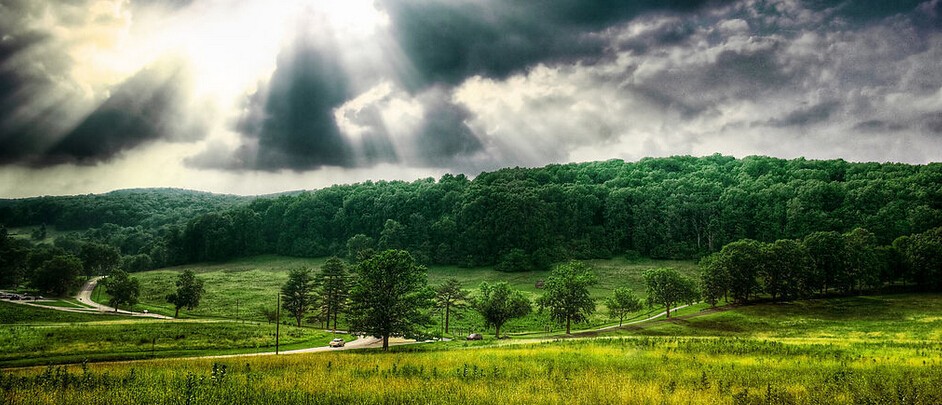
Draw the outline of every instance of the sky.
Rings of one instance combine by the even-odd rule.
[[[0,0],[0,198],[97,193],[126,188],[175,187],[248,196],[370,180],[411,180],[451,173],[475,174],[503,167],[679,155],[723,155],[918,163],[942,161],[942,0],[768,0],[719,1],[673,0],[49,0]]]

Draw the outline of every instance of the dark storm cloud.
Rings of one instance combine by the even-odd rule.
[[[831,116],[839,107],[838,103],[832,101],[828,101],[805,108],[801,108],[793,111],[780,118],[776,118],[769,120],[768,125],[781,128],[796,126],[805,126],[827,121]]]
[[[481,143],[465,122],[469,119],[470,112],[466,108],[446,102],[426,104],[431,107],[426,111],[424,121],[418,133],[418,138],[416,143],[421,162],[434,166],[446,166],[457,158],[470,155],[481,151],[482,147]]]
[[[350,167],[355,164],[351,148],[344,136],[340,132],[334,119],[333,110],[350,98],[348,80],[334,50],[322,44],[317,44],[305,39],[299,39],[294,46],[283,50],[278,59],[277,67],[268,83],[250,99],[237,129],[253,142],[243,147],[236,163],[253,169],[266,170],[290,169],[300,171],[314,169],[324,166]],[[198,156],[190,163],[202,165]],[[211,161],[201,162],[211,165]]]
[[[155,140],[178,141],[192,141],[201,138],[203,129],[197,124],[186,120],[186,90],[191,86],[183,67],[152,66],[143,70],[112,90],[111,96],[90,114],[73,130],[68,133],[49,150],[38,158],[37,164],[53,164],[68,163],[91,164],[111,159],[123,152]]]
[[[867,133],[880,133],[895,132],[903,130],[908,126],[898,123],[881,120],[868,120],[857,123],[854,127],[854,130]]]
[[[683,11],[697,10],[708,1],[658,1],[562,0],[535,2],[518,0],[473,2],[456,1],[389,0],[380,4],[391,16],[395,36],[419,75],[408,85],[420,87],[432,83],[456,84],[473,75],[502,78],[540,62],[587,62],[600,57],[608,44],[606,39],[596,33],[612,25],[648,12]]]

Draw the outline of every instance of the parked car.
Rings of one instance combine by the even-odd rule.
[[[467,340],[471,341],[472,340],[482,340],[483,338],[483,336],[481,334],[477,333],[473,333],[467,336]]]
[[[335,347],[333,348],[340,347],[344,347],[345,343],[345,341],[341,338],[334,338],[329,344],[330,347]]]

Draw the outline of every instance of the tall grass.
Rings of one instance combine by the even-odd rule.
[[[344,352],[231,360],[163,360],[132,364],[108,364],[6,371],[0,375],[3,402],[14,404],[73,403],[94,404],[329,403],[383,404],[392,403],[477,403],[656,404],[746,404],[883,403],[942,404],[942,346],[939,342],[895,345],[866,344],[839,347],[812,343],[790,343],[752,339],[650,337],[562,342],[494,348],[440,351]]]

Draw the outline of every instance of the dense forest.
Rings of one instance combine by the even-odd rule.
[[[169,256],[176,262],[223,260],[236,256],[269,253],[299,256],[349,255],[352,248],[406,248],[422,261],[470,266],[500,264],[507,267],[540,268],[567,258],[603,258],[624,254],[656,258],[696,258],[719,250],[727,243],[743,239],[766,241],[801,238],[818,231],[846,232],[859,227],[872,231],[878,244],[887,245],[900,236],[918,233],[942,225],[942,164],[913,165],[777,159],[766,157],[735,158],[717,155],[702,158],[684,157],[645,159],[635,163],[613,161],[506,169],[481,174],[472,180],[460,175],[409,182],[373,182],[337,186],[297,195],[258,199],[250,204],[197,217],[168,238]]]
[[[313,257],[333,255],[352,257],[366,249],[408,249],[420,262],[468,266],[491,265],[507,271],[548,268],[552,263],[568,259],[606,258],[621,254],[637,257],[689,259],[708,256],[730,243],[745,239],[768,243],[785,239],[802,239],[817,232],[848,233],[860,227],[868,232],[877,246],[888,246],[900,236],[919,234],[942,225],[942,164],[852,163],[841,160],[787,160],[757,156],[742,158],[715,155],[706,157],[645,158],[637,162],[611,161],[546,166],[541,168],[511,168],[482,173],[472,180],[460,174],[407,182],[367,182],[287,195],[251,198],[172,190],[141,190],[72,197],[49,197],[0,201],[0,222],[8,227],[49,224],[60,230],[83,230],[58,239],[53,247],[81,255],[84,249],[94,253],[99,245],[115,247],[130,270],[269,253]]]

